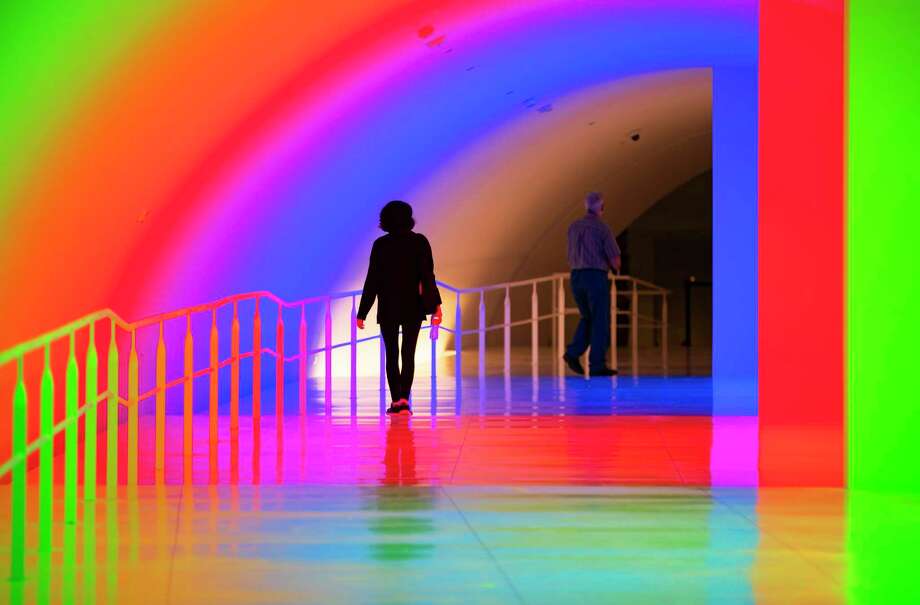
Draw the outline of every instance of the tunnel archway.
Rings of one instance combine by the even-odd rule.
[[[12,340],[94,308],[110,305],[131,317],[239,291],[268,288],[290,297],[331,290],[374,233],[374,213],[382,198],[411,197],[447,166],[514,124],[549,122],[569,113],[570,96],[640,74],[691,68],[720,68],[756,64],[756,12],[753,3],[675,0],[651,8],[623,2],[572,4],[557,1],[504,3],[500,8],[484,3],[381,3],[373,12],[345,9],[334,15],[317,8],[268,13],[247,21],[228,7],[172,15],[190,26],[167,39],[153,37],[144,61],[97,91],[89,112],[41,169],[57,176],[20,191],[29,204],[10,215],[13,233],[46,233],[40,240],[12,237],[0,253],[3,284],[19,295],[3,307],[13,329],[6,336]],[[348,35],[329,36],[302,22],[297,27],[317,30],[314,41],[299,42],[281,33],[297,30],[291,22],[307,17],[336,19]],[[200,46],[193,24],[208,21],[223,56]],[[251,43],[275,36],[275,60],[259,61]],[[251,22],[250,39],[231,36],[237,22]],[[106,214],[87,214],[87,199],[107,208]],[[339,257],[341,263],[310,263],[318,257]],[[93,149],[94,162],[86,164],[86,149]]]
[[[326,243],[297,241],[305,226],[331,215],[309,213],[265,222],[265,199],[287,199],[289,206],[353,198],[327,195],[319,180],[307,189],[290,186],[297,179],[262,179],[286,167],[309,183],[307,167],[355,167],[322,145],[330,140],[311,135],[305,163],[297,163],[297,141],[278,139],[279,131],[298,137],[311,130],[292,116],[315,118],[325,133],[385,133],[386,127],[368,116],[425,115],[411,111],[447,98],[439,87],[399,87],[406,83],[444,84],[450,77],[414,78],[438,73],[437,57],[472,57],[462,49],[503,47],[522,69],[507,72],[540,89],[512,105],[486,104],[468,78],[460,88],[481,112],[468,121],[458,105],[436,105],[461,131],[428,130],[434,140],[416,147],[395,145],[384,149],[412,149],[408,172],[374,186],[403,196],[448,158],[514,114],[546,107],[535,103],[625,75],[706,66],[714,68],[715,114],[725,111],[737,121],[715,119],[714,146],[732,145],[718,125],[743,126],[744,149],[751,149],[749,125],[756,120],[757,38],[770,30],[761,51],[773,61],[763,73],[767,141],[770,208],[763,221],[771,255],[766,286],[776,289],[790,279],[783,262],[796,256],[827,260],[803,234],[818,223],[798,218],[798,231],[776,226],[795,199],[819,199],[833,222],[840,205],[838,160],[825,159],[811,194],[776,188],[791,162],[779,152],[787,118],[808,134],[802,149],[833,150],[841,132],[834,121],[840,100],[840,5],[830,3],[703,1],[673,0],[647,10],[624,3],[509,2],[498,9],[488,3],[379,2],[370,10],[356,5],[281,7],[273,14],[246,7],[164,8],[172,22],[143,28],[144,38],[85,70],[88,83],[65,114],[25,122],[42,124],[33,138],[13,136],[2,143],[15,168],[4,176],[4,219],[10,235],[0,242],[0,276],[5,343],[11,343],[99,307],[112,306],[129,316],[168,307],[277,279],[278,258],[309,258],[310,246]],[[789,307],[773,303],[762,324],[777,330],[798,308],[809,309],[823,300],[807,269],[796,269],[793,282],[816,295]],[[716,197],[750,196],[750,174],[731,184],[719,175],[752,164],[750,154],[715,168]],[[11,87],[23,105],[57,103],[65,86]],[[838,371],[836,360],[822,369],[820,381],[798,372],[794,382],[809,387],[807,394],[840,391],[831,385]],[[301,294],[307,281],[319,291],[334,272],[324,269],[273,287]],[[71,54],[90,66],[80,36],[59,41],[44,54]],[[374,96],[380,87],[419,101],[401,113],[387,113],[386,95]],[[340,238],[356,244],[349,226],[370,202],[330,221]],[[741,91],[748,102],[720,108],[720,81]],[[461,61],[461,71],[493,84],[503,82],[481,65]],[[791,77],[804,92],[820,93],[813,99],[780,98]],[[770,351],[773,367],[789,369],[796,364],[782,357],[782,337]],[[343,149],[359,150],[373,137],[335,138]],[[830,115],[812,119],[793,103],[821,111],[822,98],[830,102]],[[752,267],[750,254],[736,260],[722,246],[716,257]],[[821,328],[833,343],[834,322],[831,317]],[[569,75],[561,80],[545,79],[541,70]],[[253,203],[231,208],[237,193]],[[242,236],[263,233],[259,247]],[[771,391],[774,400],[786,397],[778,385]],[[282,240],[296,243],[280,256]],[[825,279],[832,297],[838,281]],[[750,325],[750,316],[737,318],[736,325]],[[586,64],[568,60],[573,56],[591,58]],[[776,406],[784,415],[793,404]]]

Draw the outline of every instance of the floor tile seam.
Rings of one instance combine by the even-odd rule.
[[[492,562],[495,568],[506,583],[518,603],[524,604],[525,602],[522,595],[517,588],[492,551],[487,546],[473,527],[469,520],[451,496],[448,491],[441,485],[440,490],[451,504],[477,542]]]
[[[171,593],[172,589],[173,575],[178,544],[181,512],[183,500],[186,496],[187,487],[184,483],[177,499],[174,538],[172,548],[170,554],[170,559],[167,576],[166,599],[167,604],[171,602],[172,595]]]
[[[710,496],[717,502],[728,509],[734,514],[742,518],[758,531],[758,536],[768,537],[774,540],[784,548],[793,553],[807,565],[817,572],[820,575],[828,579],[831,583],[840,588],[846,587],[839,579],[828,573],[804,554],[802,550],[792,545],[774,533],[766,531],[753,519],[743,512],[738,510],[732,505],[714,494]]]
[[[464,420],[463,437],[457,452],[448,482],[448,484],[453,484],[456,473],[462,458],[464,448],[466,444],[468,433],[470,429],[471,420],[468,418]]]
[[[674,457],[668,444],[665,439],[665,436],[660,423],[656,422],[655,427],[661,441],[662,446],[666,453],[673,469],[682,484],[690,486],[680,469]]]

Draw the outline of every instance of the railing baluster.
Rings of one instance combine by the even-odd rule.
[[[209,365],[210,369],[209,398],[209,466],[210,482],[213,484],[218,482],[218,444],[219,438],[218,434],[219,374],[219,335],[216,318],[217,311],[215,307],[212,311],[210,335]]]
[[[299,412],[302,417],[306,414],[307,382],[308,354],[307,343],[307,325],[305,317],[305,305],[301,305],[301,309],[299,329],[299,347],[298,370],[299,396]]]
[[[131,347],[129,355],[128,374],[128,412],[127,481],[129,486],[136,486],[138,477],[138,428],[139,382],[139,360],[136,348],[136,329],[131,329]]]
[[[331,298],[326,298],[325,325],[325,346],[324,350],[325,356],[325,404],[327,416],[331,414],[332,394],[332,321]]]
[[[166,415],[165,411],[166,395],[166,348],[163,323],[161,320],[159,327],[156,357],[156,386],[155,409],[155,482],[161,485],[165,480],[165,445]]]
[[[27,461],[25,457],[26,448],[28,411],[27,406],[27,394],[24,376],[24,359],[20,356],[17,361],[17,380],[13,399],[11,425],[12,429],[11,442],[12,456],[19,459],[11,470],[11,543],[10,580],[21,581],[24,577],[26,509],[26,479]]]
[[[383,341],[382,335],[378,337],[379,351],[379,379],[380,401],[380,413],[384,414],[386,407],[386,354],[384,341]]]
[[[356,415],[357,385],[357,333],[356,320],[357,316],[356,311],[356,298],[353,294],[351,298],[350,329],[350,398],[352,409],[352,415]]]
[[[539,304],[537,284],[533,283],[532,287],[531,306],[531,354],[532,374],[535,378],[538,374],[539,356]]]
[[[483,289],[480,293],[480,298],[478,310],[478,369],[479,377],[482,378],[485,376],[486,334],[486,317],[485,292]]]
[[[84,448],[84,498],[88,501],[94,500],[96,496],[97,470],[97,447],[98,429],[97,410],[98,388],[98,354],[95,342],[95,323],[90,323],[89,330],[85,369],[85,398],[86,402]]]
[[[261,318],[258,298],[256,298],[253,322],[253,375],[252,398],[252,418],[254,435],[257,432],[260,425],[261,411]]]
[[[611,280],[610,295],[610,364],[611,369],[618,370],[617,333],[618,312],[617,289],[617,277],[615,274]]]
[[[433,416],[436,412],[438,395],[438,331],[432,323],[429,328],[430,332],[428,334],[431,341],[431,412]]]
[[[455,350],[455,411],[459,414],[461,406],[462,368],[462,342],[463,330],[462,317],[461,294],[458,290],[456,294],[455,313],[455,336],[454,340]]]
[[[560,377],[565,375],[565,365],[562,359],[565,349],[565,322],[566,318],[565,311],[565,300],[564,277],[560,276],[558,280],[556,305],[557,319],[556,346],[556,365]]]
[[[118,387],[119,377],[118,373],[119,365],[119,356],[116,337],[116,324],[112,320],[108,356],[108,378],[107,382],[108,400],[106,420],[107,436],[107,452],[106,477],[107,481],[106,496],[111,499],[117,497],[118,467],[118,420],[119,414]]]
[[[184,368],[183,403],[183,479],[186,484],[192,484],[193,436],[194,390],[194,340],[191,325],[191,313],[186,313],[186,331],[184,339]]]
[[[40,446],[39,463],[39,551],[44,552],[50,552],[52,545],[53,503],[53,469],[54,441],[52,437],[54,418],[54,380],[51,366],[50,349],[50,344],[46,344],[44,348],[44,365],[42,376],[40,394],[40,437],[46,441]]]
[[[79,392],[78,383],[78,368],[75,351],[75,333],[71,332],[69,336],[69,347],[66,374],[65,412],[66,418],[75,420],[65,430],[65,511],[64,516],[66,524],[72,524],[76,523],[77,487],[78,426],[75,418],[77,413]]]
[[[511,316],[510,287],[505,287],[504,308],[503,334],[504,346],[504,373],[506,378],[510,376],[511,368]]]
[[[276,327],[276,343],[277,355],[276,360],[275,411],[277,450],[282,451],[284,411],[284,340],[283,307],[279,303]]]
[[[550,339],[550,349],[552,353],[554,372],[561,362],[554,354],[557,349],[557,335],[558,313],[557,308],[558,304],[557,289],[559,280],[555,278],[551,280],[551,299],[550,301],[552,310],[551,314]]]
[[[638,352],[639,348],[638,315],[638,295],[637,282],[632,279],[631,312],[631,354],[632,370],[633,376],[638,376]]]

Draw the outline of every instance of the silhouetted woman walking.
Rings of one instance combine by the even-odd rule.
[[[388,233],[375,240],[371,251],[368,271],[357,315],[357,327],[363,330],[366,317],[376,298],[378,302],[377,318],[386,349],[386,372],[392,400],[387,413],[411,413],[409,398],[414,375],[414,357],[419,332],[426,315],[432,314],[432,325],[440,324],[442,316],[440,295],[434,277],[432,252],[428,239],[412,230],[415,223],[409,203],[396,200],[388,203],[380,210],[379,227]],[[401,327],[403,335],[401,350],[398,344],[398,335]],[[401,371],[399,364],[400,355],[402,364]]]

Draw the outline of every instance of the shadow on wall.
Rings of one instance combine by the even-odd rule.
[[[712,349],[712,172],[708,171],[689,181],[662,199],[640,216],[620,237],[624,255],[624,272],[669,289],[669,344],[683,345],[689,337],[693,347]],[[692,278],[695,284],[690,295],[690,325],[686,325],[688,292],[687,283]],[[653,334],[644,331],[640,339],[640,345],[651,345]],[[653,310],[640,305],[640,313],[650,314]]]

